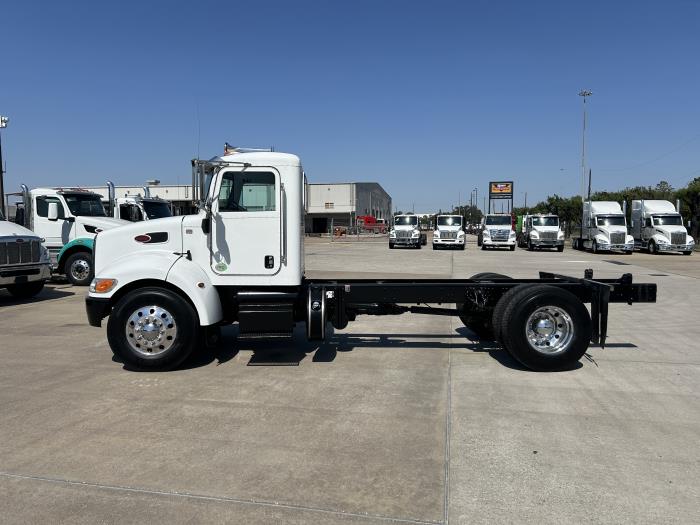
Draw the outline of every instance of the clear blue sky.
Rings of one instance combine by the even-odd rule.
[[[580,88],[591,88],[588,155],[596,190],[669,180],[676,187],[700,175],[700,3],[694,0],[644,1],[516,1],[410,2],[406,1],[286,2],[123,2],[5,2],[0,12],[0,113],[12,119],[2,136],[7,170],[5,191],[15,191],[21,181],[31,186],[97,184],[109,179],[119,184],[140,183],[151,177],[170,183],[189,181],[189,160],[199,152],[203,158],[219,154],[225,141],[237,145],[274,148],[300,155],[311,181],[378,181],[391,193],[396,208],[431,211],[466,199],[475,186],[483,196],[489,180],[514,179],[518,206],[527,190],[529,203],[554,192],[568,196],[580,189],[581,109]]]

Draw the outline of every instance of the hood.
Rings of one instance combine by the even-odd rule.
[[[506,230],[513,231],[513,226],[511,225],[485,225],[484,229],[491,230]]]
[[[36,234],[30,230],[20,225],[4,220],[0,220],[0,237],[19,237],[17,236],[26,237],[30,237],[39,238]]]
[[[560,230],[559,226],[534,226],[531,228],[535,231],[540,232],[545,232],[552,231],[557,232]]]
[[[462,226],[458,225],[440,225],[436,227],[436,230],[441,231],[460,231]]]
[[[418,225],[407,225],[403,224],[405,225],[395,225],[394,224],[393,229],[398,230],[409,230],[418,229]]]
[[[680,225],[665,225],[661,226],[653,226],[655,232],[660,233],[668,234],[681,232],[687,235],[687,231],[685,227]]]
[[[597,229],[601,232],[608,235],[611,233],[615,233],[622,232],[626,234],[627,236],[627,230],[626,226],[597,226]]]
[[[100,230],[106,230],[125,225],[131,223],[125,220],[99,216],[95,217],[91,216],[75,216],[76,223],[86,226],[91,226]]]

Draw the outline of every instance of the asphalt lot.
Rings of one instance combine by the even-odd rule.
[[[190,360],[181,370],[164,373],[133,373],[112,360],[103,329],[88,327],[83,306],[84,289],[53,283],[34,301],[19,304],[0,290],[0,522],[5,523],[163,523],[231,522],[248,523],[491,523],[495,522],[700,523],[700,324],[700,256],[599,255],[577,252],[480,251],[472,241],[466,251],[388,250],[384,239],[332,242],[313,238],[306,244],[308,276],[468,277],[477,272],[496,271],[518,277],[534,277],[540,269],[581,276],[587,267],[603,278],[633,272],[635,280],[659,283],[658,304],[612,305],[607,348],[593,347],[579,369],[556,374],[524,371],[495,344],[480,341],[455,318],[405,314],[397,317],[361,317],[318,349],[297,336],[293,344],[237,343],[235,327],[225,329],[223,347]]]

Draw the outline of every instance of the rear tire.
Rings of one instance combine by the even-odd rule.
[[[514,297],[523,292],[527,288],[532,285],[523,284],[514,287],[504,293],[498,301],[492,313],[492,317],[491,321],[493,328],[494,341],[496,341],[503,345],[502,335],[501,333],[502,327],[501,320],[506,308],[514,299]]]
[[[201,341],[198,316],[192,305],[183,298],[170,290],[154,287],[147,287],[129,292],[116,303],[109,317],[107,329],[107,336],[112,352],[126,364],[137,369],[152,370],[165,370],[174,368],[184,361],[193,351],[197,343]]]
[[[88,286],[91,282],[94,276],[94,267],[92,254],[87,252],[78,252],[69,256],[65,264],[65,273],[69,281],[75,286]]]
[[[492,322],[492,316],[487,313],[479,314],[468,314],[465,312],[459,316],[463,324],[482,339],[494,339],[494,326]],[[513,279],[506,275],[490,272],[481,272],[470,277],[470,279],[487,281],[497,279]],[[461,311],[464,307],[464,303],[459,303],[455,306]]]
[[[8,285],[7,288],[8,292],[15,298],[20,299],[28,299],[33,297],[40,293],[44,287],[45,281],[37,281],[19,284]]]
[[[588,347],[591,335],[591,320],[585,305],[573,294],[563,289],[547,285],[531,285],[511,299],[499,321],[499,330],[505,347],[515,358],[527,368],[538,371],[551,371],[569,369],[584,355]]]

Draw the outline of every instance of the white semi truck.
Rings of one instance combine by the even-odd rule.
[[[7,289],[12,296],[23,299],[35,296],[43,289],[45,283],[50,277],[50,265],[49,252],[42,243],[42,239],[33,232],[20,225],[7,221],[0,209],[0,289]]]
[[[694,239],[688,233],[683,224],[682,216],[671,202],[663,200],[633,200],[631,214],[631,232],[634,239],[635,248],[648,250],[652,254],[672,251],[681,252],[685,255],[691,255],[695,246]]]
[[[459,215],[438,215],[435,220],[435,229],[433,233],[432,245],[433,250],[444,247],[457,248],[464,250],[466,245],[466,238],[463,226],[463,218]]]
[[[118,219],[122,219],[132,222],[136,222],[144,220],[150,220],[172,216],[172,211],[168,202],[160,198],[152,197],[148,186],[143,186],[143,194],[134,195],[126,194],[122,196],[116,196],[116,190],[114,185],[111,181],[107,181],[107,193],[108,197],[106,203],[108,210],[108,215]]]
[[[419,220],[418,216],[414,214],[406,214],[404,215],[395,215],[393,221],[393,226],[389,233],[389,248],[393,249],[397,246],[404,246],[413,247],[419,249],[426,244],[426,235],[421,232]]]
[[[507,214],[488,214],[482,220],[480,230],[477,237],[477,244],[483,249],[495,247],[507,247],[510,251],[514,251],[516,246],[516,233],[513,227],[513,221],[511,215]]]
[[[99,194],[77,188],[38,188],[29,190],[26,185],[22,185],[22,193],[23,206],[18,209],[17,221],[43,239],[50,253],[52,272],[65,275],[72,284],[80,286],[87,286],[94,276],[93,259],[93,245],[95,235],[101,231],[128,224],[128,221],[107,217]]]
[[[324,341],[328,324],[341,331],[359,315],[396,315],[406,313],[457,316],[471,329],[491,327],[493,334],[513,356],[530,369],[549,370],[571,367],[583,356],[590,342],[605,344],[609,303],[655,302],[656,284],[633,284],[631,273],[616,279],[593,279],[592,271],[587,271],[584,280],[542,272],[539,279],[512,279],[498,274],[481,274],[469,279],[312,279],[305,277],[304,250],[305,185],[301,161],[294,155],[275,152],[233,153],[207,161],[193,160],[204,202],[199,214],[135,223],[99,233],[95,243],[96,274],[85,302],[90,325],[99,326],[108,315],[107,338],[113,353],[128,366],[146,369],[172,369],[207,343],[214,343],[222,325],[238,322],[240,339],[291,338],[296,323],[304,324],[309,341]],[[584,304],[591,303],[591,315]]]
[[[626,254],[632,254],[634,247],[634,239],[627,231],[627,224],[625,214],[619,203],[612,201],[585,201],[583,205],[583,214],[581,235],[573,240],[573,247],[580,250],[589,249],[595,253],[617,251]]]
[[[535,249],[548,248],[555,248],[561,253],[564,249],[565,236],[560,226],[559,216],[551,214],[534,214],[523,216],[522,223],[522,228],[518,235],[518,245],[531,251]]]

